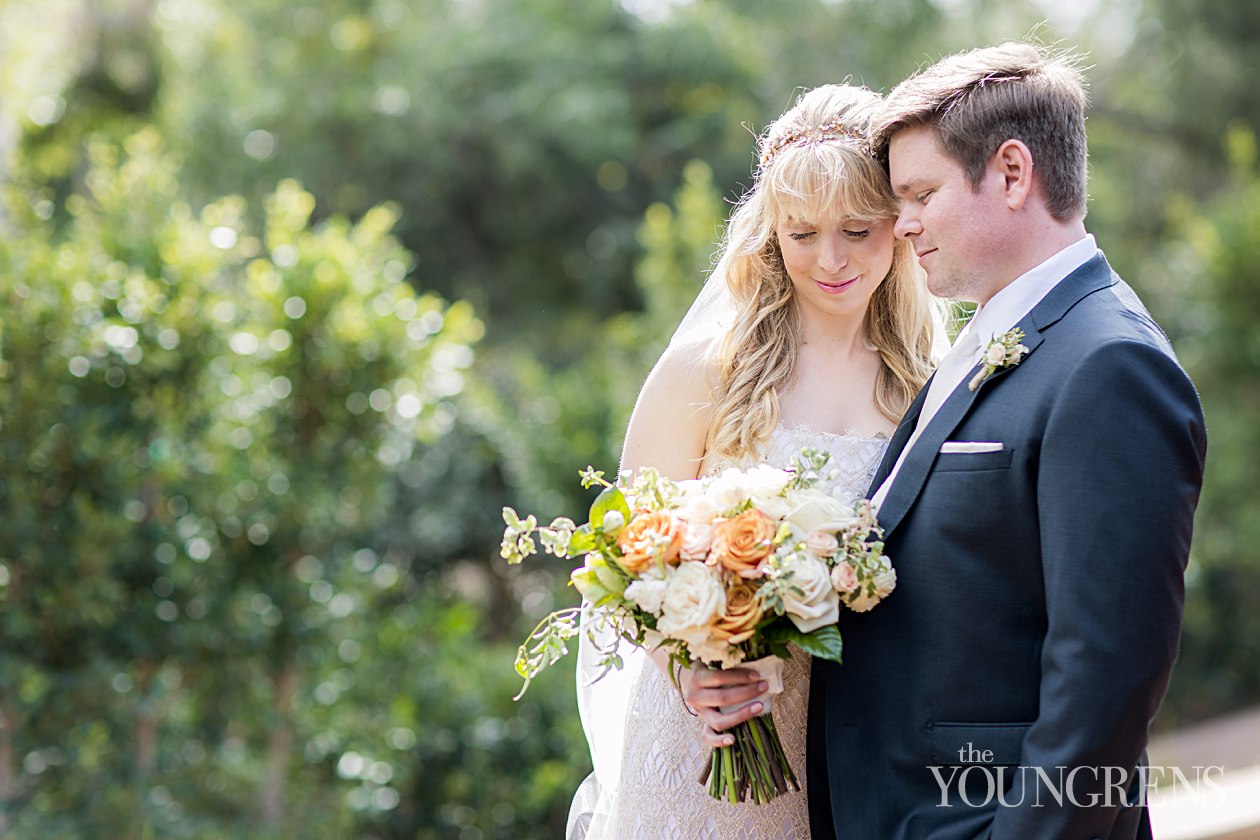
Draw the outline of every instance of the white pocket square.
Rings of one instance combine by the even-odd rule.
[[[939,451],[941,454],[952,453],[961,453],[970,454],[996,452],[1002,451],[1004,445],[1000,442],[960,442],[950,441],[942,444]]]

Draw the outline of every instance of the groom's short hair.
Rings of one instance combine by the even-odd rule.
[[[1010,42],[951,55],[906,79],[891,92],[872,122],[872,146],[886,164],[890,139],[900,130],[922,126],[933,128],[944,152],[962,165],[973,187],[978,188],[989,159],[1006,139],[1019,139],[1030,149],[1049,212],[1060,222],[1086,214],[1087,149],[1085,127],[1086,90],[1078,56],[1027,43]]]

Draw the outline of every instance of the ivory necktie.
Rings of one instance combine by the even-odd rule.
[[[931,383],[917,421],[915,429],[899,456],[893,469],[872,498],[873,503],[878,507],[885,499],[908,454],[929,422],[949,395],[957,388],[964,378],[975,366],[980,346],[978,337],[970,322],[959,334],[950,350],[942,360]]]
[[[969,324],[958,336],[956,341],[939,366],[928,392],[915,431],[921,430],[932,418],[946,399],[976,365],[980,344],[978,337]]]

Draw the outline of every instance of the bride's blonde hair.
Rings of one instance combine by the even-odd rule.
[[[788,277],[775,234],[776,225],[787,218],[822,219],[840,215],[863,222],[895,218],[899,207],[882,166],[871,156],[867,138],[871,117],[882,102],[878,93],[850,85],[826,85],[804,93],[793,107],[767,128],[758,140],[758,168],[752,187],[742,198],[729,221],[714,272],[727,285],[735,308],[735,319],[717,347],[713,413],[706,448],[720,457],[736,460],[758,451],[779,420],[779,392],[795,380],[802,331],[793,285]],[[897,423],[932,371],[933,303],[907,240],[896,240],[891,270],[872,296],[864,324],[866,339],[879,351],[883,363],[877,376],[875,399],[881,414]]]

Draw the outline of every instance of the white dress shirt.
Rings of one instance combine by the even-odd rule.
[[[977,309],[974,315],[958,334],[949,353],[942,361],[930,385],[914,431],[890,473],[871,499],[876,507],[883,503],[909,452],[948,396],[961,385],[964,377],[973,370],[988,343],[1013,328],[1060,282],[1095,255],[1097,247],[1093,236],[1088,234],[1020,276],[999,291],[985,304]]]

